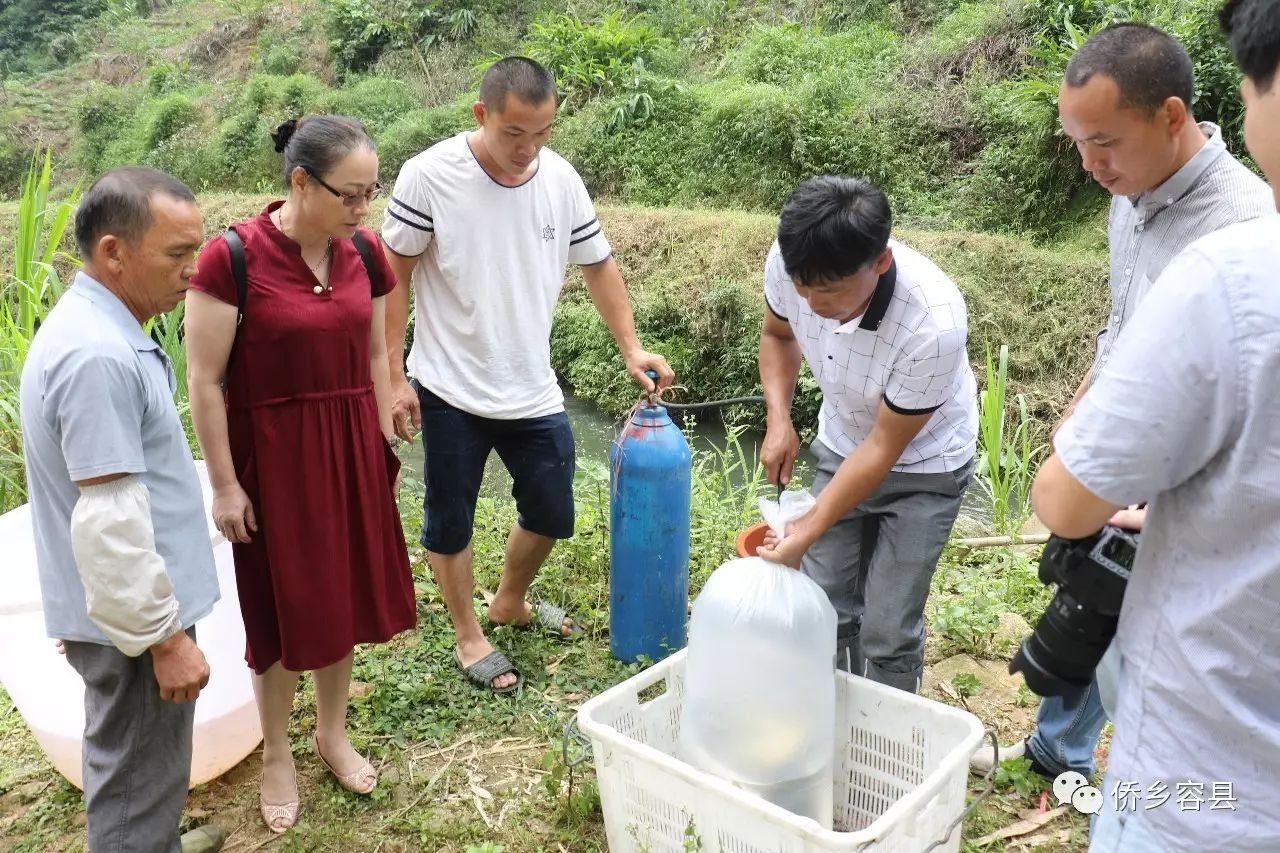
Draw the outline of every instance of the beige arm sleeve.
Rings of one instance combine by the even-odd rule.
[[[156,551],[149,493],[139,477],[135,475],[98,485],[81,487],[81,495],[71,515],[71,537],[74,555],[84,588],[89,617],[121,652],[133,658],[181,630],[178,604],[162,558]]]

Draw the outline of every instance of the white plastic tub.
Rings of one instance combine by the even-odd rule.
[[[81,744],[84,726],[83,682],[57,650],[45,630],[29,509],[26,505],[0,517],[0,665],[0,681],[55,768],[76,786],[82,788]],[[218,534],[209,520],[209,533],[215,552],[221,597],[210,616],[196,624],[197,639],[211,667],[211,680],[196,703],[191,786],[216,778],[243,760],[262,741],[249,670],[244,660],[245,638],[238,600],[230,545]],[[211,500],[210,489],[203,463],[197,463],[208,510]]]
[[[682,853],[691,848],[685,843],[696,836],[704,853],[812,853],[819,851],[887,851],[919,853],[940,840],[939,851],[959,851],[960,830],[946,831],[964,810],[969,759],[984,735],[980,721],[968,712],[845,674],[836,672],[836,750],[834,758],[834,830],[825,830],[811,819],[799,817],[697,769],[677,758],[686,652],[681,652],[583,704],[578,716],[579,727],[591,739],[610,853]]]

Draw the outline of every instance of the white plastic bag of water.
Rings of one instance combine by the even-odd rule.
[[[834,785],[832,775],[832,766],[829,761],[824,767],[804,778],[784,781],[768,785],[756,785],[744,782],[734,782],[737,786],[797,815],[812,817],[825,829],[831,830],[834,807]]]
[[[727,562],[712,575],[694,605],[685,678],[685,704],[682,717],[680,750],[683,760],[795,813],[812,818],[828,830],[832,827],[835,695],[834,667],[836,615],[825,594],[813,581],[792,569],[755,557]]]

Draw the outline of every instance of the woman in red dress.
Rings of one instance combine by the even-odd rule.
[[[339,116],[317,116],[282,125],[272,136],[283,156],[288,199],[233,227],[243,247],[245,289],[242,305],[227,235],[214,237],[201,253],[187,303],[186,324],[192,415],[214,489],[213,518],[234,549],[237,584],[264,738],[261,811],[270,830],[283,833],[297,822],[299,799],[287,728],[299,673],[313,670],[317,710],[313,750],[345,789],[367,795],[378,782],[372,766],[352,748],[345,728],[354,645],[384,642],[415,624],[416,610],[410,567],[394,494],[399,465],[389,442],[393,435],[382,303],[397,282],[374,233],[359,226],[380,191],[375,147],[359,122]]]

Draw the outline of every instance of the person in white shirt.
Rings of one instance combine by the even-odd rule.
[[[1166,267],[1140,305],[1082,400],[1054,438],[1055,452],[1038,474],[1031,493],[1036,513],[1053,532],[1067,539],[1096,534],[1120,508],[1145,499],[1149,505],[1111,650],[1119,656],[1115,721],[1100,812],[1090,834],[1093,853],[1150,853],[1220,851],[1262,853],[1280,848],[1280,818],[1273,807],[1280,793],[1280,619],[1280,361],[1280,216],[1273,214],[1226,227],[1195,241]],[[1280,0],[1232,0],[1221,14],[1234,51],[1244,70],[1245,142],[1280,199]]]
[[[1110,316],[1099,338],[1094,361],[1063,417],[1068,417],[1108,359],[1115,342],[1166,266],[1192,242],[1225,226],[1275,212],[1270,187],[1228,151],[1220,128],[1207,122],[1197,123],[1190,111],[1196,84],[1193,60],[1176,38],[1145,23],[1126,22],[1112,25],[1091,36],[1070,59],[1059,94],[1059,113],[1063,134],[1077,146],[1083,168],[1112,195],[1108,226]],[[1087,686],[1042,699],[1031,734],[997,751],[1001,761],[1026,757],[1035,773],[1051,780],[1070,770],[1091,778],[1095,771],[1094,753],[1107,718],[1100,692],[1109,668],[1105,662],[1099,668],[1102,675]],[[995,748],[981,747],[969,760],[972,772],[986,774],[997,757]],[[1115,520],[1117,525],[1140,530],[1142,510],[1127,510]]]
[[[813,488],[816,508],[792,525],[782,541],[769,536],[759,553],[767,559],[798,566],[824,588],[838,614],[838,665],[843,669],[907,691],[918,691],[923,667],[923,611],[933,573],[956,518],[974,466],[977,421],[976,386],[967,355],[967,312],[961,293],[946,275],[925,256],[890,238],[892,216],[886,194],[863,179],[823,175],[800,184],[784,207],[765,271],[765,316],[760,345],[760,370],[769,423],[761,455],[770,483],[787,484],[800,444],[789,413],[802,358],[807,362],[823,394],[817,438],[810,447],[818,463]]]
[[[527,602],[525,594],[556,541],[574,534],[574,443],[561,392],[550,363],[550,328],[568,263],[580,265],[593,301],[617,341],[629,374],[646,390],[662,390],[675,378],[666,360],[641,347],[623,280],[582,179],[568,162],[546,147],[558,106],[554,75],[532,59],[507,56],[485,72],[474,114],[480,128],[446,139],[408,161],[399,172],[381,234],[400,285],[388,298],[386,330],[391,364],[396,435],[409,441],[420,427],[424,446],[426,491],[422,538],[457,634],[456,663],[472,683],[504,694],[518,690],[520,676],[506,656],[492,648],[475,615],[471,541],[475,505],[487,456],[495,449],[513,478],[519,517],[509,536],[502,579],[487,611],[491,624],[531,625],[570,638],[580,629],[558,606]],[[416,301],[414,337],[406,368],[403,354],[411,287]],[[644,374],[648,369],[658,373],[657,385]]]

